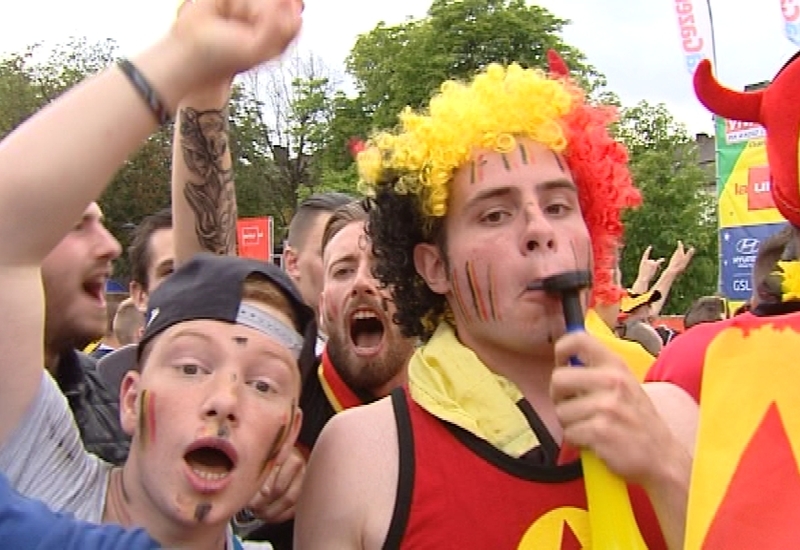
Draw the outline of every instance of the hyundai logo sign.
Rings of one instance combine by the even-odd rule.
[[[742,238],[737,241],[735,248],[738,254],[745,255],[754,255],[758,253],[759,246],[760,242],[759,239],[753,238]]]

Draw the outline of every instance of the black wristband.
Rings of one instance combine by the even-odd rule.
[[[123,58],[118,60],[117,64],[120,69],[127,77],[136,90],[147,104],[160,125],[165,125],[171,121],[171,116],[164,104],[158,95],[141,72],[128,60]]]

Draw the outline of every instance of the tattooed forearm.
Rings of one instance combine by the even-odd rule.
[[[190,108],[183,108],[180,117],[180,143],[183,159],[190,175],[184,187],[184,195],[195,216],[195,229],[198,242],[203,249],[217,254],[232,255],[236,253],[236,231],[237,209],[228,139],[228,115],[226,109],[200,111]]]

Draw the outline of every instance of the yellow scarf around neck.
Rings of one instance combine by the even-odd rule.
[[[507,379],[490,371],[478,358],[473,351],[459,341],[452,326],[446,322],[442,322],[427,344],[417,349],[409,363],[409,390],[414,401],[431,414],[440,419],[458,426],[484,440],[511,457],[517,458],[539,445],[539,441],[517,403],[523,396],[517,387]]]

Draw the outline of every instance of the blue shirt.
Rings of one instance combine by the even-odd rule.
[[[23,497],[11,488],[6,477],[0,472],[0,548],[28,549],[33,548],[40,550],[56,549],[71,550],[96,550],[107,549],[136,550],[149,550],[161,547],[154,541],[141,529],[131,530],[115,525],[97,525],[77,520],[68,515],[53,512],[41,502]]]

